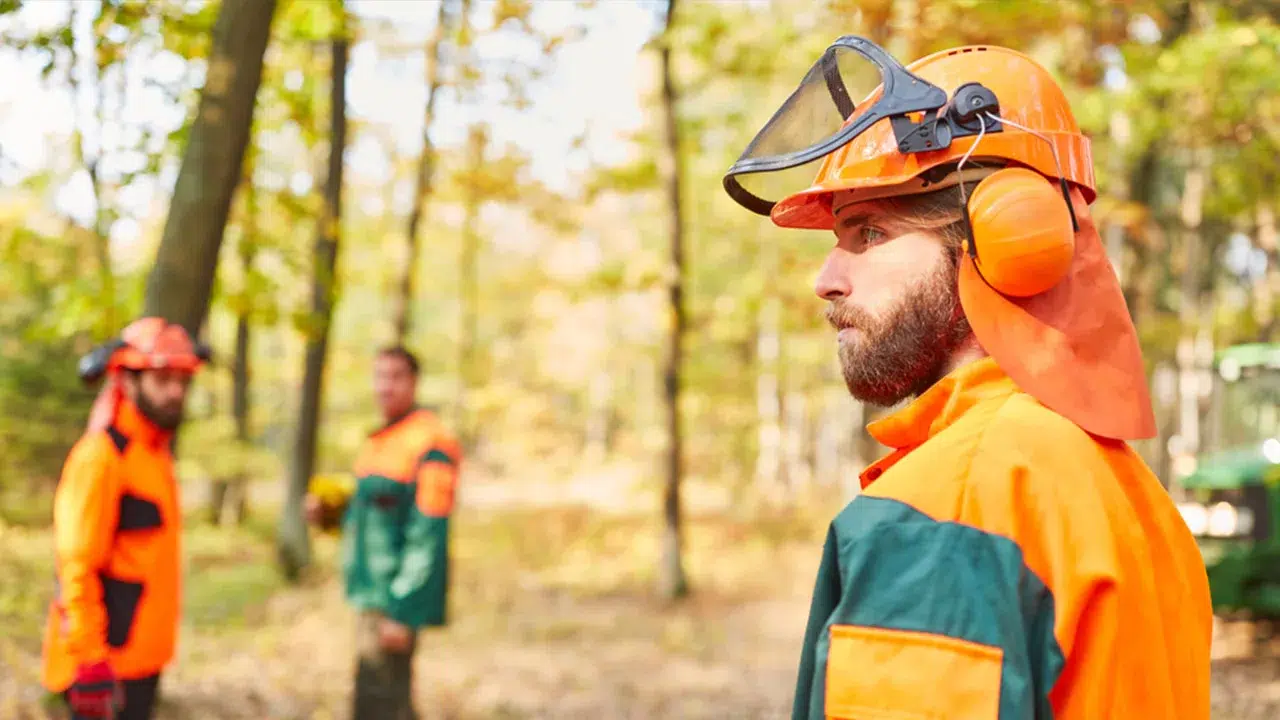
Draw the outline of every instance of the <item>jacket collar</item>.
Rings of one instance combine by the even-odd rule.
[[[861,483],[864,488],[910,451],[945,429],[978,404],[1007,396],[1019,389],[991,357],[985,357],[954,370],[909,404],[894,413],[869,424],[866,429],[875,440],[894,450],[889,455],[874,463],[861,473]]]
[[[407,420],[413,417],[423,409],[416,402],[408,411],[397,417],[387,421],[380,427],[373,431],[370,435],[377,436],[388,432],[401,425]]]

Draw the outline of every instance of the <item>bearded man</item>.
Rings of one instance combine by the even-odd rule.
[[[792,719],[864,718],[1208,720],[1212,615],[1206,572],[1196,544],[1167,493],[1126,441],[1156,434],[1139,345],[1117,282],[1088,211],[1096,195],[1089,147],[1060,88],[1045,69],[1023,54],[990,45],[934,53],[905,67],[864,37],[838,38],[724,178],[730,197],[782,227],[831,230],[836,240],[817,278],[816,293],[827,302],[847,389],[859,401],[897,409],[867,428],[891,452],[861,472],[862,492],[831,522],[810,608]],[[760,180],[819,163],[814,182],[766,200]]]
[[[209,355],[194,343],[182,327],[151,316],[132,323],[116,338],[83,358],[80,370],[83,379],[108,378],[90,414],[87,432],[70,451],[55,492],[53,512],[57,589],[47,617],[41,680],[48,691],[63,696],[74,720],[109,718],[116,720],[147,720],[153,716],[161,674],[173,658],[180,616],[181,582],[180,538],[183,520],[170,446],[182,416],[192,377]]]

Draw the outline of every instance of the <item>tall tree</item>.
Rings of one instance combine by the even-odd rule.
[[[658,576],[659,595],[666,599],[677,599],[687,594],[689,589],[682,558],[682,527],[680,490],[682,470],[682,445],[680,411],[682,348],[686,323],[683,299],[685,269],[681,207],[681,163],[678,111],[679,97],[674,78],[672,44],[676,0],[668,0],[663,32],[659,42],[664,147],[659,160],[659,168],[668,205],[669,262],[667,280],[669,338],[664,367],[665,414],[668,433],[667,459],[662,508],[663,523],[662,552]]]
[[[253,295],[252,291],[255,258],[258,250],[259,216],[258,188],[253,177],[257,151],[251,145],[246,155],[243,184],[243,213],[237,248],[243,286],[232,300],[236,324],[234,354],[232,362],[232,410],[235,440],[242,458],[251,445],[251,434],[249,425],[250,407],[251,348]],[[221,524],[228,506],[236,525],[243,523],[247,510],[247,497],[248,469],[244,462],[239,462],[230,479],[224,476],[214,478],[210,495],[210,519],[214,525]]]
[[[423,146],[417,163],[413,201],[407,222],[406,239],[407,254],[399,287],[392,310],[392,320],[396,341],[403,342],[410,327],[419,252],[419,228],[433,185],[437,151],[431,136],[434,123],[436,102],[442,83],[443,47],[457,19],[466,17],[470,7],[470,0],[441,0],[434,31],[427,45],[425,56],[425,76],[427,92],[423,124]]]
[[[349,51],[345,5],[339,0],[337,26],[331,42],[330,139],[323,209],[317,227],[314,251],[312,306],[307,331],[304,380],[302,385],[298,421],[284,509],[279,530],[279,559],[287,578],[295,581],[310,561],[309,538],[303,514],[303,502],[315,462],[316,440],[323,386],[323,376],[336,291],[337,259],[341,234],[343,173],[347,131],[346,104],[346,75]]]
[[[181,164],[155,264],[148,279],[145,297],[145,312],[182,324],[190,333],[198,334],[208,310],[219,251],[234,191],[240,180],[245,149],[248,143],[265,54],[278,0],[223,0],[214,29],[206,80]]]

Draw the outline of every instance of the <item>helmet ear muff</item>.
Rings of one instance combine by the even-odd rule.
[[[1047,291],[1063,280],[1070,270],[1074,252],[1074,214],[1065,201],[1064,192],[1039,173],[1025,168],[1011,166],[982,179],[966,202],[969,233],[969,253],[979,273],[992,288],[1005,295],[1016,297],[1028,297]]]
[[[101,379],[107,372],[111,360],[116,351],[126,346],[125,340],[118,338],[114,338],[94,348],[80,358],[77,368],[78,376],[83,382],[91,384]]]

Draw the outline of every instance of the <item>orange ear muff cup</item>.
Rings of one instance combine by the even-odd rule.
[[[1028,297],[1048,290],[1065,278],[1071,266],[1074,252],[1074,235],[1070,213],[1059,187],[1035,171],[1024,168],[1005,168],[983,179],[974,190],[967,204],[978,270],[990,285],[1001,294],[1016,297]]]

